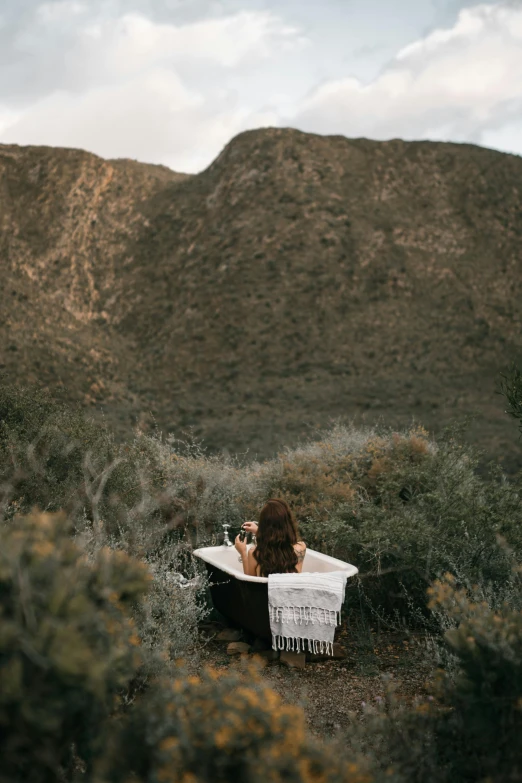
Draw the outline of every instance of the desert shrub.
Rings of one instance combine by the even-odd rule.
[[[518,519],[521,503],[519,485],[507,481],[499,468],[487,480],[475,472],[480,456],[460,442],[463,428],[450,428],[436,443],[421,426],[400,433],[374,428],[362,429],[337,424],[317,440],[285,451],[272,460],[242,465],[217,458],[171,456],[165,481],[185,497],[199,526],[198,543],[212,543],[211,534],[219,534],[222,520],[238,524],[242,519],[255,517],[268,496],[285,496],[294,511],[308,545],[358,565],[361,575],[348,592],[349,603],[360,612],[362,606],[386,622],[428,623],[434,617],[426,609],[426,590],[432,580],[449,570],[464,584],[482,582],[500,595],[509,581],[511,564],[496,536],[503,535],[518,554],[522,548],[522,537]],[[193,495],[187,498],[187,487]]]
[[[522,554],[522,536],[518,522],[521,506],[520,487],[514,482],[506,481],[500,469],[493,471],[491,479],[486,480],[475,472],[478,457],[470,447],[464,447],[451,429],[435,444],[421,428],[406,433],[374,436],[368,439],[352,463],[353,482],[358,488],[356,500],[339,505],[334,512],[303,523],[307,541],[340,558],[357,564],[360,570],[357,593],[349,592],[355,606],[364,605],[380,619],[424,623],[429,615],[426,609],[426,590],[432,580],[449,570],[465,585],[477,582],[489,585],[500,594],[509,583],[512,563],[496,540],[502,534],[518,554]]]
[[[144,560],[155,574],[154,582],[146,598],[136,608],[135,617],[144,647],[150,650],[167,648],[173,657],[194,651],[197,640],[197,622],[208,612],[202,600],[204,580],[196,579],[195,566],[178,525],[177,508],[173,500],[181,482],[173,483],[166,491],[162,461],[170,462],[172,450],[155,437],[146,438],[138,433],[128,444],[117,446],[106,428],[87,419],[81,411],[54,400],[45,391],[13,386],[0,386],[0,470],[4,512],[1,524],[5,524],[17,514],[27,513],[35,506],[50,512],[63,508],[71,524],[71,532],[76,542],[94,562],[105,546]],[[157,658],[153,656],[146,659],[155,665]]]
[[[361,428],[337,423],[314,440],[283,452],[270,461],[246,463],[230,457],[206,455],[200,443],[137,433],[125,444],[116,447],[104,427],[84,420],[79,410],[71,412],[30,390],[2,389],[3,409],[6,413],[0,443],[0,463],[4,488],[10,486],[9,471],[14,475],[6,516],[28,510],[35,504],[48,510],[63,506],[74,520],[77,533],[92,540],[94,548],[108,544],[147,561],[160,574],[181,573],[190,581],[196,577],[189,549],[221,541],[223,521],[232,525],[232,535],[244,519],[255,518],[268,496],[284,496],[293,508],[308,546],[357,564],[361,577],[349,583],[348,602],[385,622],[427,623],[426,589],[433,579],[450,570],[464,584],[482,582],[501,592],[511,569],[495,539],[500,533],[519,555],[522,548],[522,532],[518,522],[520,511],[520,482],[507,481],[498,467],[488,479],[475,471],[480,457],[472,448],[462,446],[462,428],[450,429],[435,441],[419,426],[397,433],[383,427]],[[162,615],[158,605],[168,606],[168,588],[164,580],[163,599],[157,595],[157,617]]]
[[[430,608],[447,613],[449,627],[444,636],[451,662],[450,666],[437,671],[431,683],[432,696],[418,700],[414,708],[408,708],[399,702],[391,687],[382,706],[368,709],[362,725],[354,725],[346,741],[352,752],[364,753],[373,760],[374,775],[378,778],[386,772],[390,779],[402,783],[474,783],[479,782],[506,783],[522,779],[522,750],[520,746],[522,731],[522,604],[521,568],[514,567],[512,575],[514,606],[505,603],[494,610],[482,596],[480,586],[477,595],[457,586],[455,578],[448,574],[430,588]]]
[[[149,575],[145,566],[122,553],[101,549],[93,562],[89,562],[84,553],[71,539],[70,524],[64,514],[35,514],[24,518],[17,518],[0,528],[0,775],[1,781],[56,782],[60,768],[67,771],[72,763],[71,748],[74,744],[88,771],[103,748],[103,739],[109,715],[117,706],[120,694],[137,674],[142,660],[131,607],[148,589]]]
[[[376,780],[435,782],[489,780],[500,783],[522,778],[517,737],[521,732],[522,642],[520,573],[512,563],[522,555],[521,486],[493,467],[488,478],[477,474],[478,455],[460,442],[461,431],[452,429],[435,441],[419,426],[398,434],[382,428],[358,429],[338,424],[314,440],[259,464],[206,455],[199,445],[137,433],[128,443],[116,447],[108,431],[36,391],[0,389],[0,465],[4,515],[0,534],[0,783],[21,779],[36,783],[73,777],[74,753],[82,760],[85,781],[253,781],[335,781]],[[283,705],[255,671],[224,673],[206,670],[197,678],[170,661],[195,650],[198,620],[205,615],[198,567],[191,559],[192,546],[215,542],[224,521],[234,524],[255,516],[267,497],[279,494],[291,502],[308,545],[359,565],[361,577],[348,592],[349,607],[392,622],[420,623],[434,631],[446,630],[433,699],[406,710],[391,695],[381,710],[368,713],[347,739],[350,759],[365,754],[373,760],[371,774],[361,762],[348,763],[338,748],[321,749],[305,736],[302,712]],[[68,513],[20,515],[34,504],[49,511],[63,506]],[[436,578],[429,607],[425,589]]]
[[[21,780],[37,783],[60,780],[106,781],[220,781],[341,781],[361,783],[369,779],[359,764],[349,764],[337,753],[329,752],[306,735],[304,715],[299,708],[283,705],[281,699],[266,686],[256,666],[245,672],[219,673],[208,668],[197,678],[180,666],[154,680],[141,681],[144,654],[132,615],[135,603],[143,598],[152,583],[147,567],[122,552],[103,548],[89,558],[71,538],[70,524],[64,514],[39,514],[12,519],[0,532],[0,780],[4,783]]]
[[[3,384],[0,388],[0,500],[3,512],[11,516],[17,513],[27,513],[35,506],[50,511],[65,509],[72,513],[75,508],[89,505],[89,492],[99,480],[105,481],[103,473],[116,457],[116,449],[111,433],[104,427],[88,420],[81,411],[53,398],[46,392],[38,388],[27,388],[15,385]],[[94,492],[92,500],[96,500]]]
[[[107,426],[89,419],[81,409],[52,398],[47,392],[39,388],[0,384],[0,509],[4,519],[29,512],[36,507],[49,512],[64,510],[69,518],[79,522],[84,527],[88,522],[99,537],[125,529],[129,534],[133,521],[146,523],[159,515],[164,499],[156,489],[155,476],[148,470],[147,449],[138,436],[124,446],[118,445]],[[154,541],[155,527],[145,524]]]
[[[192,561],[186,566],[171,567],[173,562],[179,562],[180,553],[169,550],[149,562],[149,569],[153,577],[149,592],[144,600],[137,605],[135,617],[142,645],[153,654],[149,659],[154,666],[157,661],[156,651],[164,651],[172,661],[182,657],[191,656],[195,661],[198,655],[198,624],[208,616],[210,610],[204,599],[206,580],[196,573],[196,564]],[[189,571],[190,578],[184,576]]]
[[[117,444],[107,427],[88,419],[82,411],[55,400],[44,390],[0,384],[0,500],[4,518],[27,512],[36,507],[49,511],[64,509],[83,531],[89,526],[99,539],[123,537],[135,556],[149,556],[169,542],[175,543],[188,538],[194,545],[215,535],[224,521],[240,524],[244,508],[255,491],[255,474],[241,469],[234,459],[206,456],[197,442],[162,438],[161,433],[147,435],[137,432],[124,444]]]
[[[456,588],[455,578],[449,574],[430,589],[431,606],[443,608],[458,625],[446,631],[445,638],[458,662],[457,673],[440,671],[435,692],[444,709],[437,717],[436,736],[439,752],[450,779],[508,781],[522,778],[522,750],[518,742],[522,734],[522,579],[522,568],[514,566],[514,592],[512,601],[493,609],[486,600],[478,600],[466,590]]]
[[[384,697],[376,697],[373,703],[365,704],[362,716],[351,720],[344,732],[344,754],[363,757],[373,780],[385,780],[394,783],[446,783],[442,761],[438,756],[435,738],[435,727],[437,711],[441,709],[430,695],[430,700],[419,698],[412,705],[408,705],[397,695],[397,687],[393,679],[384,675]],[[463,783],[455,778],[451,783]]]
[[[253,498],[261,495],[258,478],[253,470],[240,464],[236,459],[219,455],[207,455],[189,443],[158,437],[143,436],[135,440],[136,448],[146,452],[149,475],[154,476],[155,487],[169,496],[173,510],[173,522],[176,529],[183,532],[195,546],[222,532],[221,527],[224,521],[239,527],[244,518],[244,514]]]
[[[89,524],[83,526],[77,522],[75,526],[74,539],[91,561],[95,562],[100,550],[109,548],[127,554],[130,558],[140,552],[141,559],[153,577],[146,595],[131,608],[143,649],[147,654],[144,658],[143,677],[153,676],[165,668],[165,655],[167,661],[173,661],[177,658],[189,656],[195,665],[199,654],[198,624],[211,612],[206,600],[207,592],[207,577],[199,572],[189,544],[181,541],[175,542],[165,541],[147,555],[144,543],[150,543],[150,531],[144,526],[136,526],[133,536],[129,537],[124,529],[113,535],[95,533]]]
[[[150,690],[121,723],[119,736],[99,774],[100,783],[170,781],[174,783],[257,783],[290,781],[296,783],[362,783],[371,780],[361,763],[348,763],[339,748],[321,745],[307,734],[303,712],[299,707],[283,704],[281,698],[265,684],[256,666],[251,664],[247,672],[206,668],[197,676],[189,676],[181,671],[175,679],[167,681]]]

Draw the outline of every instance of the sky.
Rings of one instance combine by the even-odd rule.
[[[522,0],[501,0],[479,4],[463,0],[161,0],[0,0],[0,142],[83,148],[108,159],[125,157],[165,165],[179,172],[196,173],[206,168],[234,136],[245,130],[263,127],[292,127],[307,132],[384,140],[393,138],[467,142],[522,155]]]

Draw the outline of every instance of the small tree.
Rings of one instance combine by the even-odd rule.
[[[510,368],[507,374],[501,374],[500,393],[506,398],[508,405],[507,413],[517,420],[520,431],[522,436],[522,372],[514,362]]]

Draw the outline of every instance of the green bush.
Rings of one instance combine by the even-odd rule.
[[[1,387],[0,392],[0,480],[4,515],[0,527],[0,783],[82,779],[93,783],[245,781],[379,781],[448,783],[487,780],[502,783],[522,778],[518,739],[522,729],[522,597],[519,571],[512,566],[522,558],[521,486],[494,467],[488,477],[477,475],[478,454],[460,444],[461,432],[451,429],[435,441],[419,426],[398,434],[382,428],[360,429],[337,425],[319,438],[262,463],[207,456],[198,445],[137,434],[129,443],[116,446],[108,430],[34,390]],[[445,629],[445,646],[432,700],[422,701],[412,710],[399,706],[393,698],[354,727],[348,739],[348,758],[369,757],[373,772],[359,762],[348,763],[338,747],[321,748],[306,736],[302,712],[282,704],[256,671],[221,673],[206,669],[196,678],[171,661],[187,653],[197,662],[197,622],[205,613],[198,570],[191,557],[192,546],[214,543],[224,521],[234,524],[255,516],[267,497],[278,494],[290,501],[308,545],[357,564],[361,574],[348,592],[350,608],[392,622],[422,625],[437,632]],[[517,375],[508,388],[511,411],[518,411]],[[64,514],[26,513],[34,506]],[[426,589],[436,578],[429,607]]]
[[[298,783],[363,783],[370,780],[358,764],[350,764],[307,737],[302,710],[282,704],[281,699],[265,685],[256,666],[245,673],[204,670],[200,677],[190,676],[184,668],[171,669],[169,679],[139,680],[144,658],[132,613],[151,585],[148,568],[120,551],[101,549],[91,561],[71,538],[71,529],[64,514],[39,514],[14,519],[0,529],[0,770],[1,782],[54,783],[58,780],[107,781],[236,781],[294,781]]]
[[[182,487],[184,477],[167,485],[164,466],[174,462],[172,449],[156,438],[137,435],[129,444],[118,446],[106,428],[87,419],[82,412],[55,401],[43,390],[0,385],[0,485],[3,496],[4,523],[37,507],[50,512],[63,508],[71,522],[71,531],[79,545],[93,558],[106,546],[143,559],[155,574],[153,585],[146,598],[136,609],[136,618],[143,643],[149,650],[168,648],[173,658],[194,649],[197,639],[197,623],[208,612],[203,599],[204,579],[196,580],[196,568],[182,534],[191,520],[182,517],[179,530],[180,510],[190,506],[184,499],[190,491],[190,485]],[[157,658],[148,656],[147,663],[156,664]],[[185,576],[187,581],[180,585],[179,576]]]
[[[246,672],[204,669],[198,677],[181,673],[173,680],[165,682],[150,690],[121,723],[119,736],[99,774],[101,783],[156,783],[269,783],[368,783],[372,780],[361,763],[346,761],[339,747],[320,744],[307,734],[303,712],[300,708],[283,704],[281,698],[265,684],[256,666],[251,664]]]
[[[483,598],[481,587],[476,588],[476,595],[457,587],[455,578],[449,573],[430,588],[430,609],[446,613],[448,629],[444,636],[446,666],[436,671],[430,685],[431,697],[418,700],[413,709],[401,705],[390,684],[387,698],[381,706],[367,709],[362,725],[354,725],[346,740],[351,753],[363,753],[373,761],[373,775],[378,779],[384,774],[395,783],[504,783],[522,779],[522,749],[519,742],[522,732],[522,569],[514,566],[512,576],[512,602],[492,608]]]
[[[29,513],[32,508],[37,507],[51,512],[63,509],[73,517],[85,508],[90,516],[96,518],[101,498],[98,494],[99,487],[104,485],[118,453],[112,435],[106,428],[87,419],[81,411],[55,400],[46,392],[38,388],[29,388],[0,384],[0,475],[3,511],[8,517],[20,513]]]
[[[431,588],[431,606],[442,608],[458,623],[457,627],[446,631],[445,638],[458,662],[457,673],[440,671],[436,693],[441,704],[445,708],[435,721],[435,733],[439,755],[447,771],[448,780],[472,781],[489,779],[498,783],[522,779],[522,749],[519,744],[522,733],[522,581],[522,568],[517,567],[514,576],[516,606],[505,603],[495,610],[485,600],[476,600],[463,589],[456,589],[454,576],[448,575]]]
[[[347,599],[352,609],[389,623],[434,624],[426,608],[426,589],[432,580],[451,570],[462,584],[484,583],[500,595],[508,581],[510,566],[496,540],[499,533],[522,558],[522,532],[518,522],[521,503],[520,482],[506,480],[499,467],[488,477],[477,475],[478,454],[461,444],[463,431],[450,430],[436,441],[419,426],[398,434],[382,427],[362,429],[338,424],[315,440],[290,449],[265,462],[240,463],[237,459],[206,455],[199,444],[137,434],[127,443],[117,447],[105,427],[87,421],[79,410],[69,411],[40,392],[4,387],[0,391],[0,410],[3,416],[0,444],[0,467],[3,486],[8,488],[7,516],[30,510],[35,505],[48,510],[64,507],[91,552],[108,544],[147,561],[158,572],[158,590],[149,596],[157,608],[149,613],[159,632],[169,601],[168,573],[182,572],[190,581],[196,576],[189,549],[221,541],[221,524],[226,521],[238,527],[243,519],[256,517],[266,498],[277,494],[289,500],[308,546],[357,564],[361,577],[351,581]],[[193,629],[184,647],[192,645],[201,605],[194,597],[192,619],[181,626]],[[176,638],[173,613],[169,633]]]
[[[309,545],[357,565],[360,570],[356,591],[347,592],[353,607],[365,606],[370,613],[384,621],[396,620],[410,625],[425,624],[429,619],[426,604],[426,589],[433,580],[447,571],[454,573],[461,583],[468,585],[479,582],[502,594],[509,584],[512,563],[497,542],[498,535],[505,537],[518,556],[522,556],[522,532],[518,521],[521,508],[521,487],[514,482],[507,482],[499,469],[488,480],[475,473],[478,458],[472,449],[464,447],[450,430],[435,443],[421,428],[402,434],[376,435],[368,439],[358,454],[352,457],[351,472],[357,493],[353,500],[339,504],[335,510],[319,519],[309,519],[301,526]]]
[[[102,749],[109,714],[118,706],[119,696],[139,671],[142,661],[135,625],[131,616],[131,606],[147,591],[150,577],[145,566],[122,553],[103,549],[98,552],[94,562],[89,562],[84,553],[72,540],[70,526],[64,515],[34,514],[28,517],[15,519],[0,529],[0,781],[56,782],[60,769],[68,770],[72,763],[71,748],[73,744],[89,771]]]
[[[103,541],[109,536],[113,543],[119,538],[133,554],[142,557],[151,556],[169,546],[187,538],[194,545],[220,531],[223,521],[241,522],[243,510],[242,497],[255,494],[255,481],[248,470],[242,471],[233,460],[205,456],[197,444],[137,433],[127,443],[118,445],[107,428],[88,419],[79,408],[71,408],[54,400],[43,390],[0,384],[0,502],[6,518],[38,508],[48,511],[64,509],[80,531]]]

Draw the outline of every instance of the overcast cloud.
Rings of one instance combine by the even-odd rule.
[[[293,126],[305,131],[359,137],[470,141],[522,155],[522,5],[517,2],[473,3],[441,0],[397,0],[392,9],[388,0],[325,0],[321,3],[292,0],[225,0],[216,3],[203,0],[50,0],[0,0],[0,142],[79,147],[107,157],[131,157],[143,161],[163,163],[176,170],[198,172],[210,164],[231,137],[243,130],[265,126]]]

